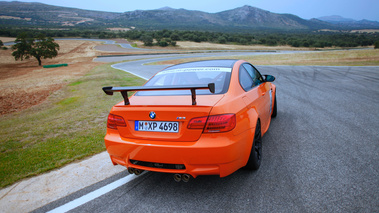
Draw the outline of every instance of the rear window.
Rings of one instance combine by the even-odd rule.
[[[223,94],[228,90],[230,81],[231,72],[232,68],[222,67],[195,67],[191,68],[184,68],[176,69],[164,70],[158,73],[144,85],[146,86],[180,86],[191,85],[215,83],[215,94]],[[190,90],[168,90],[166,91],[140,91],[135,95],[142,96],[149,96],[172,95],[189,95],[191,94]],[[208,90],[196,90],[196,94],[201,95],[208,95],[213,94]]]

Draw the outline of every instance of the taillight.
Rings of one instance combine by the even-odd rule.
[[[236,124],[236,118],[235,114],[223,114],[221,115],[214,115],[206,117],[200,117],[191,119],[191,120],[188,125],[188,129],[202,129],[204,128],[203,132],[206,133],[211,133],[226,132],[231,130],[235,128]]]
[[[126,127],[126,124],[124,119],[123,118],[123,117],[111,114],[109,114],[108,117],[107,123],[107,127],[111,129],[117,129],[118,126],[125,127]]]
[[[224,115],[219,115],[209,116],[206,126],[204,130],[205,134],[207,132],[211,133],[218,132],[226,132],[232,130],[236,125],[236,118],[235,114],[222,114]]]
[[[189,123],[187,128],[190,129],[202,129],[204,128],[208,117],[200,117],[196,118],[193,118]]]

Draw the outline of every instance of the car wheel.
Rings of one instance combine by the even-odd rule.
[[[276,91],[275,90],[274,103],[273,111],[271,117],[274,118],[277,116],[277,104]]]
[[[261,163],[262,155],[262,141],[261,128],[259,120],[258,119],[255,131],[253,143],[249,158],[249,159],[245,167],[248,169],[255,170],[259,169]]]

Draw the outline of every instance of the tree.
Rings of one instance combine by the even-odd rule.
[[[56,57],[58,54],[59,46],[52,37],[46,38],[45,34],[40,34],[35,38],[27,38],[27,33],[22,33],[16,38],[15,42],[16,44],[12,46],[12,49],[15,50],[12,54],[15,58],[17,60],[29,59],[31,56],[37,59],[40,67],[42,63],[41,59],[44,59]]]
[[[169,45],[167,41],[164,39],[163,39],[159,41],[158,45],[162,47],[165,47]]]
[[[176,33],[173,33],[173,35],[172,33],[170,37],[172,41],[179,41],[180,40],[180,36]]]
[[[218,43],[222,44],[226,44],[227,40],[224,36],[220,36],[219,38],[218,36]]]
[[[374,48],[377,49],[379,48],[379,41],[376,41],[374,44]]]
[[[18,35],[15,41],[16,44],[12,46],[12,49],[16,51],[12,52],[12,56],[14,56],[16,61],[20,59],[21,61],[24,59],[29,59],[31,50],[32,49],[33,39],[27,38],[27,34],[26,33],[22,33]]]
[[[101,32],[98,37],[100,38],[98,39],[105,39],[106,38],[106,34],[103,32]]]
[[[149,35],[143,35],[141,38],[142,42],[144,42],[144,45],[147,46],[153,46],[153,37]]]

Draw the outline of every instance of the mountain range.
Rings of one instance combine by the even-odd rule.
[[[253,30],[311,30],[328,29],[337,30],[368,29],[379,29],[379,22],[364,20],[358,21],[337,16],[324,17],[307,20],[291,14],[278,14],[247,5],[237,8],[216,13],[211,13],[182,9],[175,9],[168,7],[152,10],[138,10],[121,13],[85,10],[73,8],[54,6],[40,3],[10,2],[0,1],[0,26],[7,27],[13,26],[30,27],[34,26],[41,27],[63,27],[67,26],[100,27],[108,28],[113,27],[134,27],[137,29],[146,29],[156,30],[161,29],[194,30],[247,32]]]

